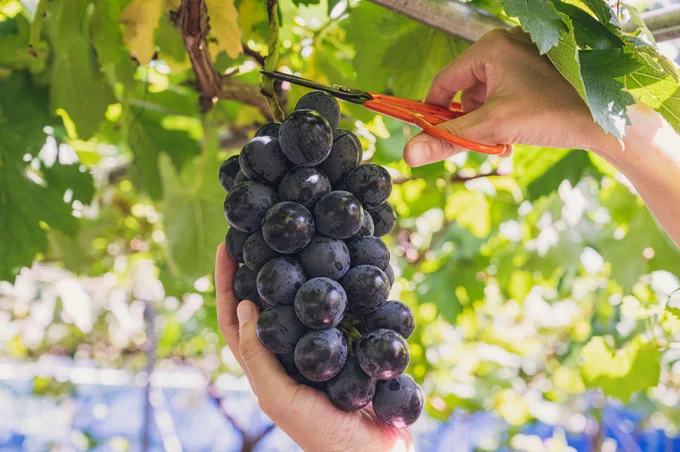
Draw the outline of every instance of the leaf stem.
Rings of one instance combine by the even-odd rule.
[[[41,31],[44,20],[47,14],[47,8],[50,0],[40,0],[36,10],[35,16],[31,25],[29,41],[29,53],[34,57],[38,56],[37,50],[39,46]]]
[[[269,22],[268,54],[265,59],[264,68],[267,72],[276,70],[279,54],[279,34],[278,7],[277,0],[267,0],[267,10]],[[280,121],[284,119],[284,113],[280,105],[274,89],[274,79],[263,75],[261,86],[261,92],[267,100],[270,109],[275,120]]]

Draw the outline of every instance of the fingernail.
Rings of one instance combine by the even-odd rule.
[[[253,303],[249,301],[245,300],[238,304],[237,309],[237,315],[239,323],[239,329],[248,321],[254,319]]]
[[[419,140],[412,144],[409,149],[409,159],[412,166],[421,166],[426,164],[430,162],[431,154],[431,150],[429,145],[423,140]]]

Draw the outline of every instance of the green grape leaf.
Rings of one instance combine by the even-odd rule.
[[[363,89],[371,91],[382,92],[386,90],[388,77],[394,72],[383,66],[382,62],[389,48],[393,48],[396,38],[418,26],[406,18],[369,2],[362,2],[353,9],[345,25],[346,41],[355,48],[355,54],[353,62],[356,72],[356,83]],[[420,51],[415,49],[409,44],[408,51]]]
[[[568,180],[573,186],[586,175],[593,175],[601,177],[601,175],[592,162],[587,152],[574,150],[568,153],[560,160],[556,162],[541,175],[535,179],[526,187],[529,200],[534,200],[556,191],[564,180]]]
[[[640,277],[657,270],[665,270],[680,275],[680,252],[665,234],[647,208],[627,188],[620,184],[616,184],[608,190],[603,191],[600,196],[602,205],[609,209],[613,221],[627,229],[624,237],[620,239],[610,237],[602,241],[597,245],[601,254],[607,262],[611,263],[612,270],[611,277],[621,286],[625,293],[630,293],[634,285]]]
[[[656,386],[659,382],[661,353],[658,349],[651,348],[651,344],[643,343],[639,336],[622,349],[612,351],[602,337],[593,337],[583,348],[580,353],[583,360],[580,372],[587,387],[600,388],[606,395],[617,398],[626,404],[634,393]]]
[[[649,65],[645,65],[630,73],[625,76],[625,84],[627,89],[637,98],[658,112],[666,119],[676,132],[680,133],[680,84],[669,76]]]
[[[537,46],[541,54],[545,54],[552,48],[558,46],[561,34],[567,31],[567,27],[551,2],[546,0],[500,0],[507,15],[511,17],[515,17],[519,19],[523,30],[530,34],[532,39]]]
[[[559,11],[567,15],[573,25],[576,41],[580,48],[604,49],[624,47],[621,39],[604,25],[580,8],[571,4],[560,2],[554,6]]]
[[[553,64],[562,75],[575,89],[584,101],[588,105],[585,88],[581,73],[581,65],[579,59],[579,53],[578,46],[575,35],[574,26],[569,16],[559,12],[558,13],[567,29],[560,30],[560,39],[558,45],[548,50],[547,54]]]
[[[241,0],[238,6],[239,22],[241,30],[243,34],[243,40],[246,42],[250,40],[266,42],[268,34],[268,20],[266,6],[266,2],[258,0]]]
[[[482,238],[488,236],[491,230],[491,219],[490,204],[486,196],[482,193],[474,191],[470,191],[463,188],[455,191],[452,195],[448,197],[445,209],[445,215],[448,220],[455,220],[462,227],[468,228],[476,237]]]
[[[670,294],[669,298],[666,304],[664,309],[680,321],[680,287]]]
[[[524,146],[519,145],[515,147],[513,155],[513,162],[514,174],[520,187],[526,187],[539,178],[554,165],[566,157],[571,151],[564,149],[541,148]]]
[[[382,67],[390,69],[390,86],[394,92],[404,97],[420,99],[424,98],[436,74],[452,60],[469,46],[466,42],[423,25],[419,24],[398,38],[386,52],[382,60]]]
[[[99,63],[104,73],[113,75],[113,79],[128,87],[132,85],[136,68],[134,62],[130,59],[128,51],[123,47],[123,34],[118,21],[125,3],[115,0],[95,0],[95,5],[92,15],[91,22],[92,42],[96,52]]]
[[[587,100],[594,118],[604,131],[611,134],[620,140],[623,139],[625,126],[631,124],[625,108],[635,103],[634,97],[622,89],[626,87],[620,79],[640,68],[640,64],[630,55],[619,49],[607,49],[605,50],[592,50],[579,52],[581,67],[581,73],[586,91]]]
[[[108,105],[115,101],[112,91],[99,70],[99,66],[92,50],[89,28],[81,26],[86,20],[89,0],[56,0],[50,4],[51,17],[51,40],[55,49],[50,94],[50,103],[53,110],[64,109],[76,125],[79,138],[88,139],[95,133],[100,122],[104,117]]]
[[[606,24],[610,23],[618,26],[618,19],[615,12],[613,8],[609,6],[605,0],[581,0],[583,4],[587,6],[596,16],[601,23]]]
[[[220,163],[213,152],[203,151],[207,153],[184,167],[181,173],[177,173],[168,156],[160,155],[160,166],[162,174],[165,210],[165,226],[168,243],[170,269],[173,273],[187,275],[197,278],[210,273],[213,269],[215,248],[224,238],[227,226],[223,210],[224,193],[217,180]]]
[[[163,14],[159,19],[159,23],[155,33],[155,42],[159,51],[159,55],[162,59],[180,63],[186,60],[187,55],[184,43],[177,27],[168,14]],[[239,44],[240,47],[240,39]]]
[[[47,184],[52,190],[57,190],[62,196],[69,190],[72,194],[72,199],[80,201],[84,204],[90,204],[93,200],[95,189],[92,176],[82,165],[75,163],[65,165],[55,164],[42,170],[43,175]]]

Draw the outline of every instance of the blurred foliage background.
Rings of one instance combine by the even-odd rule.
[[[222,209],[224,194],[216,179],[220,162],[238,151],[259,126],[271,118],[266,99],[259,94],[260,70],[268,48],[269,27],[265,2],[260,0],[206,1],[211,28],[201,25],[208,51],[189,48],[191,13],[177,0],[0,0],[0,282],[0,383],[18,378],[16,363],[47,362],[57,356],[90,368],[119,369],[136,376],[130,384],[153,394],[147,378],[154,371],[197,368],[217,403],[224,388],[246,384],[217,327],[212,272],[215,250],[228,229]],[[418,326],[410,341],[412,360],[409,370],[426,392],[428,422],[489,411],[504,422],[505,435],[489,437],[478,449],[530,449],[522,429],[539,421],[578,435],[588,433],[594,447],[604,445],[602,414],[606,407],[625,404],[637,414],[636,429],[656,428],[674,438],[680,421],[680,318],[665,306],[679,285],[680,253],[660,229],[626,179],[604,161],[587,152],[517,147],[511,160],[469,153],[424,168],[410,169],[402,159],[403,145],[418,130],[343,102],[341,127],[355,131],[366,149],[364,157],[389,168],[395,184],[391,200],[399,214],[398,227],[387,239],[398,276],[392,294],[413,308]],[[466,43],[363,0],[280,0],[279,69],[317,80],[422,99],[435,73],[467,47]],[[26,373],[30,394],[66,403],[88,381],[38,369]],[[277,83],[274,90],[284,109],[292,108],[305,89]],[[473,0],[468,3],[508,21],[496,1]],[[252,434],[241,428],[243,449],[254,446],[271,428]],[[86,428],[73,444],[85,448],[98,445]],[[197,79],[194,67],[215,68]],[[229,420],[229,405],[220,405]]]

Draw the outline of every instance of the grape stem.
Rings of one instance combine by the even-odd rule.
[[[359,321],[354,315],[348,312],[343,318],[341,322],[338,326],[338,329],[342,331],[346,335],[348,350],[351,354],[353,351],[353,344],[358,341],[362,337],[359,331],[354,327]]]
[[[264,66],[264,70],[269,71],[275,71],[277,65],[279,54],[279,34],[278,7],[277,0],[267,0],[267,9],[269,24],[268,55],[265,57]],[[261,86],[261,93],[266,98],[273,117],[278,121],[282,121],[285,115],[280,105],[274,89],[274,79],[263,75]]]

